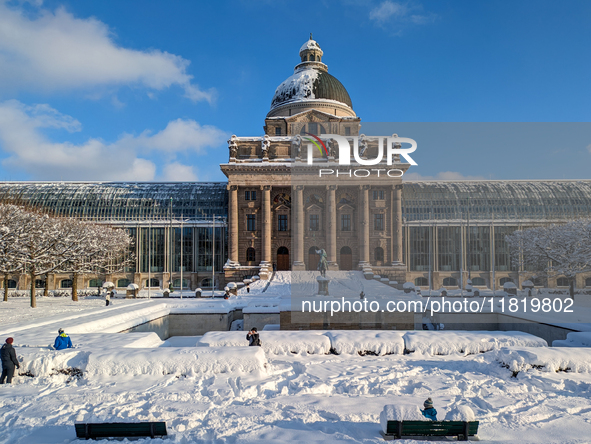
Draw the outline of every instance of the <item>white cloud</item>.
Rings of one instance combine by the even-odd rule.
[[[0,103],[0,147],[8,156],[2,162],[4,167],[27,172],[33,179],[50,180],[115,180],[148,181],[155,180],[157,167],[154,162],[141,156],[154,151],[165,153],[170,157],[178,152],[193,151],[199,153],[206,147],[214,147],[223,142],[227,135],[215,127],[201,126],[196,121],[179,119],[169,122],[166,128],[153,134],[147,130],[136,137],[126,134],[113,143],[108,143],[100,139],[89,139],[82,143],[76,144],[69,142],[54,142],[48,139],[43,132],[43,128],[59,128],[71,131],[78,131],[82,128],[80,122],[46,105],[27,106],[16,100],[11,100]],[[195,176],[190,168],[174,162],[165,167],[164,176],[170,181],[173,176],[179,180],[192,180]]]
[[[587,149],[589,152],[590,154],[591,152],[591,145],[590,143],[587,147]]]
[[[173,162],[166,165],[163,170],[163,174],[161,178],[162,181],[173,182],[196,181],[198,180],[197,176],[194,172],[192,166],[182,164],[177,162]]]
[[[16,88],[30,90],[57,91],[126,85],[135,85],[154,90],[160,90],[176,85],[182,87],[186,97],[194,101],[213,101],[215,90],[204,91],[192,83],[192,76],[186,73],[189,61],[179,56],[158,50],[143,51],[121,47],[115,43],[114,36],[105,23],[93,18],[80,19],[60,8],[53,12],[46,9],[39,9],[36,17],[25,14],[22,9],[8,7],[4,1],[0,0],[0,90],[12,91]]]
[[[422,5],[415,3],[402,3],[389,0],[385,0],[370,10],[369,18],[377,24],[383,26],[390,22],[424,24],[431,22],[437,17],[434,13],[422,14],[423,9]]]
[[[444,172],[440,172],[433,176],[425,176],[418,173],[408,173],[404,174],[403,179],[412,181],[435,180],[481,180],[486,179],[482,176],[466,176],[458,172],[446,171]]]

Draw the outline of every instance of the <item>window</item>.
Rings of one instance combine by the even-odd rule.
[[[374,260],[377,262],[383,262],[384,260],[384,252],[383,248],[379,247],[376,247],[374,251]]]
[[[130,285],[131,281],[128,279],[119,279],[117,282],[117,287],[120,288],[124,288]]]
[[[424,277],[419,277],[414,280],[415,286],[429,286],[428,279]]]
[[[500,279],[500,284],[502,287],[505,283],[510,282],[512,283],[513,282],[512,279],[508,278],[509,277],[505,277]]]
[[[275,130],[275,134],[276,136],[280,136],[282,132],[280,127],[276,127]]]
[[[17,288],[17,281],[13,279],[9,279],[8,282],[8,288],[11,289],[11,288],[13,289]]]
[[[68,288],[72,288],[73,283],[71,279],[65,279],[60,282],[60,288],[64,289]]]
[[[479,277],[476,277],[472,279],[472,285],[475,286],[486,286],[486,283],[484,279]]]
[[[318,135],[318,124],[316,123],[309,123],[308,126],[308,132],[315,135]]]
[[[566,287],[570,286],[570,284],[567,278],[565,277],[559,277],[557,280],[557,286],[560,287]]]
[[[458,284],[456,279],[452,277],[448,277],[443,279],[443,285],[444,287],[451,286],[457,286]]]
[[[349,214],[345,214],[341,215],[341,231],[351,231],[351,215]]]
[[[256,231],[256,221],[255,216],[254,214],[250,214],[248,215],[247,216],[247,231]]]
[[[350,136],[351,134],[351,128],[349,127],[345,127],[345,136]]]
[[[373,199],[376,200],[384,200],[385,198],[385,194],[384,190],[373,190]]]
[[[585,281],[585,286],[587,287],[591,287],[591,278],[587,278]]]
[[[146,287],[154,288],[158,288],[159,286],[159,280],[155,278],[151,278],[153,279],[147,280],[145,281],[146,285]]]
[[[256,260],[256,256],[255,249],[251,247],[248,247],[246,251],[246,261],[249,262],[253,262]]]
[[[315,214],[313,214],[309,216],[309,230],[312,231],[319,231],[319,215]]]
[[[91,279],[89,282],[88,287],[91,288],[97,288],[102,286],[103,282],[99,279]]]
[[[206,278],[201,281],[201,287],[212,287],[212,279],[210,278]]]
[[[180,288],[181,283],[181,279],[179,278],[173,280],[173,288]],[[186,289],[190,288],[190,283],[189,279],[187,279],[183,278],[183,289]]]
[[[40,279],[36,279],[35,282],[35,288],[45,288],[45,282],[47,281]]]
[[[374,217],[374,230],[377,231],[383,231],[384,229],[384,215],[382,214],[375,214]]]
[[[278,215],[278,231],[288,231],[288,226],[287,215]]]
[[[255,195],[257,194],[256,191],[245,191],[245,200],[252,200],[252,201],[256,200],[257,196]]]

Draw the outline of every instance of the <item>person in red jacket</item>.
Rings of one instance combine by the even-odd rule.
[[[15,370],[16,369],[20,368],[19,362],[18,362],[14,348],[12,345],[13,341],[12,336],[6,339],[5,344],[1,347],[0,351],[0,355],[2,364],[2,374],[0,378],[0,384],[7,383],[11,385]]]

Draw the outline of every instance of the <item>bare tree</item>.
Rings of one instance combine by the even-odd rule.
[[[553,225],[518,231],[505,237],[512,250],[512,258],[514,262],[524,268],[549,277],[563,276],[569,281],[570,295],[574,299],[574,283],[577,274],[591,271],[591,219],[580,219],[561,225]]]

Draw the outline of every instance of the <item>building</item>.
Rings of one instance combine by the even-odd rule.
[[[135,239],[136,268],[113,276],[84,276],[79,288],[92,287],[102,279],[114,281],[120,288],[133,281],[142,288],[159,287],[207,288],[257,275],[268,279],[272,270],[316,270],[318,261],[316,250],[325,249],[331,270],[367,269],[400,282],[411,281],[424,288],[457,287],[471,281],[474,286],[497,288],[509,280],[517,284],[535,275],[535,271],[515,269],[504,237],[515,230],[591,216],[591,180],[537,181],[440,181],[408,182],[399,177],[354,176],[365,168],[351,161],[349,177],[319,177],[320,168],[338,169],[342,156],[333,141],[328,141],[324,153],[314,148],[312,137],[333,134],[352,140],[359,136],[360,156],[368,160],[377,158],[380,141],[360,134],[361,121],[344,86],[328,72],[320,45],[310,38],[301,48],[294,73],[277,87],[261,136],[233,137],[228,141],[229,161],[220,165],[228,183],[170,183],[0,182],[0,201],[40,207],[58,216],[71,216],[124,227]],[[70,275],[50,275],[50,288],[68,288]],[[407,171],[408,165],[395,156],[390,167],[384,158],[377,166]],[[548,281],[533,279],[538,286],[566,286],[566,280],[558,278]],[[591,276],[579,275],[576,287],[591,287]],[[14,277],[12,284],[25,289],[27,276]]]

